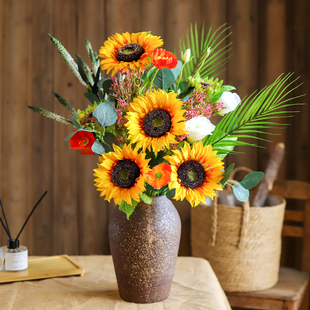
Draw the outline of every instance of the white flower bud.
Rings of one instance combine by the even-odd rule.
[[[197,116],[185,122],[185,130],[188,131],[189,136],[187,138],[190,143],[192,143],[196,141],[200,141],[202,139],[206,136],[210,134],[214,131],[215,127],[210,121],[209,119],[203,116]]]
[[[182,54],[181,59],[183,64],[186,64],[190,59],[191,54],[191,50],[189,49],[188,49]]]
[[[219,99],[218,98],[217,103],[223,103],[224,109],[218,113],[218,114],[222,116],[236,109],[236,107],[240,104],[241,100],[238,94],[237,93],[227,92],[223,92],[223,93]]]

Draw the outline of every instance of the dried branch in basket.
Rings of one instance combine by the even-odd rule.
[[[268,195],[269,191],[271,191],[273,187],[273,184],[277,176],[278,170],[284,156],[285,151],[285,147],[284,143],[278,143],[275,148],[268,163],[266,168],[264,177],[259,186],[253,201],[253,206],[256,207],[261,207],[263,206]]]

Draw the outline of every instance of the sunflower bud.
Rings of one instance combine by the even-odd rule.
[[[186,64],[190,59],[191,54],[191,50],[189,49],[188,49],[182,54],[181,59],[183,64]]]

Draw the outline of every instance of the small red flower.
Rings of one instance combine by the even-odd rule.
[[[165,50],[166,49],[160,49],[156,48],[152,56],[152,61],[153,65],[159,69],[168,68],[166,69],[171,69],[176,67],[178,63],[178,60],[173,53],[170,52]]]
[[[95,154],[91,149],[92,146],[95,141],[95,138],[93,134],[87,131],[78,131],[74,136],[70,138],[69,142],[72,149],[81,150],[82,150],[81,154],[86,155],[91,155]]]
[[[148,182],[153,188],[158,189],[168,184],[170,180],[171,176],[171,169],[170,165],[166,163],[164,163],[154,166],[150,172],[146,173],[146,177]]]

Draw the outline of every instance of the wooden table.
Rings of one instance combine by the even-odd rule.
[[[171,291],[169,298],[162,302],[150,304],[137,304],[125,302],[119,297],[115,275],[111,256],[72,256],[71,258],[85,269],[85,274],[83,277],[75,276],[32,281],[9,283],[0,285],[0,309],[12,310],[29,309],[33,310],[38,309],[42,310],[47,309],[85,309],[89,310],[104,309],[116,309],[120,310],[127,309],[138,310],[159,309],[175,309],[193,310],[197,309],[218,310],[224,310],[231,309],[224,293],[211,267],[207,261],[201,258],[187,257],[178,257],[176,268]]]

